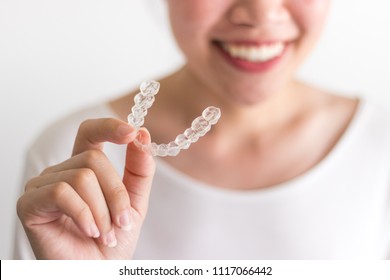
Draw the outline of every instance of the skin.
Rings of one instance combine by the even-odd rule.
[[[225,1],[191,0],[187,1],[167,0],[173,33],[187,60],[183,68],[161,81],[161,89],[153,108],[148,114],[145,125],[151,133],[154,141],[158,143],[167,143],[186,128],[203,109],[211,105],[221,108],[222,116],[217,125],[203,138],[188,150],[182,152],[176,157],[164,158],[170,165],[192,177],[217,187],[236,189],[257,189],[271,187],[294,178],[308,171],[320,162],[332,149],[343,134],[354,115],[358,101],[327,92],[296,80],[295,75],[299,67],[315,45],[326,21],[330,0]],[[288,50],[281,61],[269,71],[257,73],[250,73],[237,69],[226,62],[215,49],[212,42],[216,40],[227,42],[243,41],[289,41]],[[132,97],[129,95],[111,103],[112,108],[125,119]]]
[[[358,101],[326,92],[296,80],[294,76],[299,66],[315,44],[325,21],[330,0],[167,0],[173,33],[187,60],[186,64],[176,72],[161,80],[161,88],[156,101],[147,116],[145,126],[149,129],[140,131],[140,141],[150,142],[150,132],[154,141],[158,143],[171,141],[178,133],[182,132],[205,107],[212,105],[221,108],[222,118],[206,136],[176,157],[164,158],[170,165],[196,179],[221,188],[240,189],[258,189],[271,187],[299,176],[317,165],[332,149],[344,132],[353,117]],[[137,149],[132,141],[136,138],[135,130],[125,123],[134,92],[109,103],[122,120],[107,119],[89,120],[81,125],[75,143],[72,157],[59,165],[49,167],[38,176],[27,183],[25,193],[18,201],[18,214],[24,226],[37,258],[54,259],[124,259],[132,256],[146,212],[155,165],[151,156]],[[266,71],[250,72],[234,67],[221,57],[214,45],[215,40],[224,42],[247,41],[279,41],[288,42],[288,48],[283,57],[275,66]],[[128,145],[124,178],[120,178],[103,152],[101,143],[108,142]],[[128,219],[123,218],[123,213],[128,213]],[[125,132],[120,135],[119,126]]]
[[[134,129],[122,121],[113,119],[96,119],[86,121],[81,124],[75,142],[72,157],[62,163],[47,168],[37,177],[33,178],[27,182],[25,194],[19,198],[17,206],[18,214],[23,224],[37,259],[127,259],[131,258],[135,248],[141,226],[147,211],[149,194],[155,167],[152,157],[138,149],[133,142],[137,134]],[[102,150],[104,141],[119,144],[127,144],[126,164],[124,168],[124,177],[120,178]],[[137,140],[143,143],[150,143],[150,134],[145,130],[141,130]]]

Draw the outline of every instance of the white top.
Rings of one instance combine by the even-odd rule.
[[[390,113],[365,101],[361,101],[358,111],[346,132],[331,152],[315,167],[295,179],[264,190],[242,191],[224,190],[196,180],[178,171],[159,158],[151,195],[149,211],[143,227],[135,255],[136,259],[383,259],[390,258]],[[55,124],[41,135],[28,152],[25,178],[36,176],[46,167],[63,161],[70,156],[74,140],[79,124],[86,118],[117,117],[107,105],[102,104],[76,113]],[[34,258],[24,232],[19,223],[16,236],[15,258],[27,259]],[[107,144],[104,149],[121,175],[124,168],[125,146]]]

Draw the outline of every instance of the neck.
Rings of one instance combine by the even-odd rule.
[[[164,95],[166,109],[176,112],[182,116],[187,122],[191,122],[194,116],[199,115],[202,110],[209,106],[215,106],[220,108],[222,113],[221,120],[214,129],[224,134],[223,131],[227,131],[235,133],[239,132],[243,133],[257,131],[267,131],[294,119],[302,112],[303,104],[308,88],[296,81],[292,81],[278,92],[269,95],[262,100],[255,104],[241,104],[235,100],[231,100],[222,93],[215,92],[205,85],[193,75],[188,69],[184,67],[170,76],[161,81],[162,84],[161,89]]]

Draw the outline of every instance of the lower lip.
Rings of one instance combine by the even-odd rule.
[[[254,73],[263,72],[271,70],[272,68],[276,66],[283,56],[286,50],[287,46],[285,44],[285,47],[282,53],[278,56],[267,61],[263,62],[252,62],[245,60],[233,57],[222,48],[219,44],[215,44],[217,48],[222,55],[228,62],[228,63],[232,65],[236,68],[242,71]]]

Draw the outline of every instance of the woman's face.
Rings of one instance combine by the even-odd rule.
[[[330,0],[167,0],[168,4],[172,29],[178,43],[187,59],[187,69],[206,87],[224,97],[243,104],[255,104],[269,95],[287,89],[298,67],[314,45],[324,24]]]

